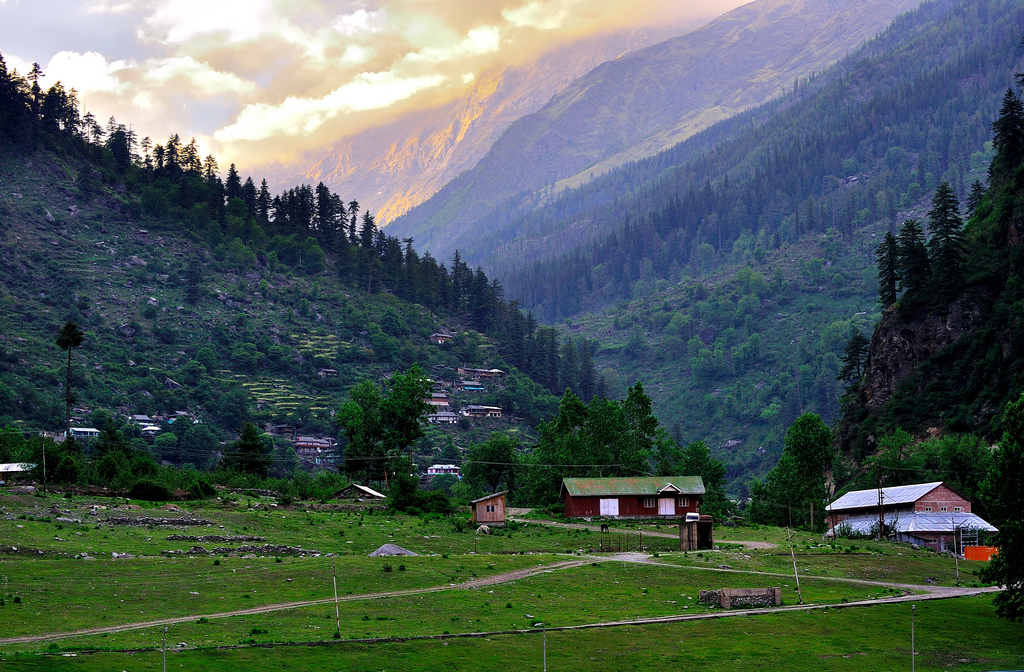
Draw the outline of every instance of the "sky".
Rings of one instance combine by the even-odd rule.
[[[77,90],[80,104],[104,125],[109,116],[160,143],[176,131],[185,138],[196,137],[202,150],[244,166],[291,159],[306,150],[329,145],[345,135],[394,119],[396,115],[444,103],[464,93],[486,70],[529,62],[545,52],[579,38],[617,29],[707,19],[744,3],[737,0],[209,0],[0,0],[0,51],[9,67],[25,74],[35,61],[42,65],[44,89],[58,81]]]

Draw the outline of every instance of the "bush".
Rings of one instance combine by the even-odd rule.
[[[173,499],[173,494],[170,489],[166,486],[149,479],[144,479],[136,482],[129,490],[129,496],[134,499],[139,499],[149,501],[169,501]]]
[[[186,490],[188,499],[193,500],[201,500],[215,496],[216,492],[215,488],[205,481],[197,480],[189,484]]]

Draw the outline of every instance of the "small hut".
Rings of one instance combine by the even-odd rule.
[[[353,483],[334,493],[331,499],[356,499],[361,501],[368,500],[387,499],[385,495],[366,486]]]
[[[714,549],[713,532],[713,518],[709,515],[688,514],[679,524],[680,551],[709,550]]]
[[[471,519],[474,524],[485,524],[489,526],[504,526],[506,522],[506,495],[508,491],[504,490],[484,496],[471,502]]]

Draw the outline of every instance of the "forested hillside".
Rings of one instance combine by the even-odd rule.
[[[658,278],[677,283],[683,276],[698,277],[728,260],[741,261],[753,255],[835,227],[849,242],[861,226],[881,221],[894,228],[902,213],[912,209],[943,180],[950,183],[959,197],[964,199],[970,176],[984,170],[987,157],[983,149],[1008,77],[1020,63],[1019,37],[1024,29],[1024,11],[1016,2],[932,2],[898,20],[883,34],[821,76],[797,86],[789,96],[720,125],[666,153],[620,170],[502,227],[484,245],[506,240],[489,262],[513,294],[547,320],[598,308],[648,289]],[[543,254],[574,247],[573,251],[529,264]]]
[[[112,118],[102,127],[90,114],[81,115],[75,93],[57,83],[44,91],[38,68],[24,76],[8,71],[0,57],[0,307],[0,426],[14,420],[24,429],[59,431],[64,427],[64,354],[55,341],[60,325],[72,319],[84,330],[84,342],[70,354],[76,423],[102,425],[105,414],[190,412],[218,439],[238,430],[244,420],[294,424],[302,431],[336,434],[332,413],[356,379],[383,377],[414,362],[440,366],[438,376],[452,378],[457,365],[486,366],[510,371],[506,381],[462,402],[495,404],[533,425],[552,414],[565,383],[590,396],[599,384],[588,358],[577,358],[575,342],[562,340],[506,299],[500,284],[466,265],[458,254],[444,263],[377,229],[373,215],[321,185],[301,185],[277,195],[229,167],[223,180],[214,157],[200,158],[195,144],[174,136],[157,145]],[[162,456],[202,464],[213,448],[205,431],[201,456],[182,449]],[[434,346],[427,336],[446,329],[454,342]]]
[[[887,307],[866,353],[863,375],[853,388],[839,429],[842,448],[856,461],[878,450],[880,437],[902,430],[917,435],[928,433],[972,433],[989,441],[998,440],[1005,428],[1001,424],[1004,407],[1024,390],[1024,339],[1021,335],[1024,295],[1021,283],[1024,257],[1024,108],[1015,91],[1006,89],[992,136],[997,153],[989,172],[987,189],[979,182],[973,186],[966,208],[966,227],[952,194],[939,187],[925,221],[906,220],[896,236],[886,237],[877,251],[882,303]],[[1024,75],[1016,75],[1018,88],[1024,84]]]

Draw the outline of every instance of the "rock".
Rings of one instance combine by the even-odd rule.
[[[911,548],[916,551],[919,550],[920,550],[921,547],[919,545],[915,544],[911,544]]]
[[[394,544],[384,544],[369,555],[368,557],[379,557],[402,556],[418,556],[419,554],[408,550]]]
[[[47,208],[45,218],[48,223],[52,223],[56,220]]]
[[[148,266],[148,263],[146,261],[137,256],[133,255],[128,258],[126,262],[130,265]]]
[[[719,570],[720,569],[732,569],[732,566],[731,566],[727,564],[722,564],[718,565]]]

